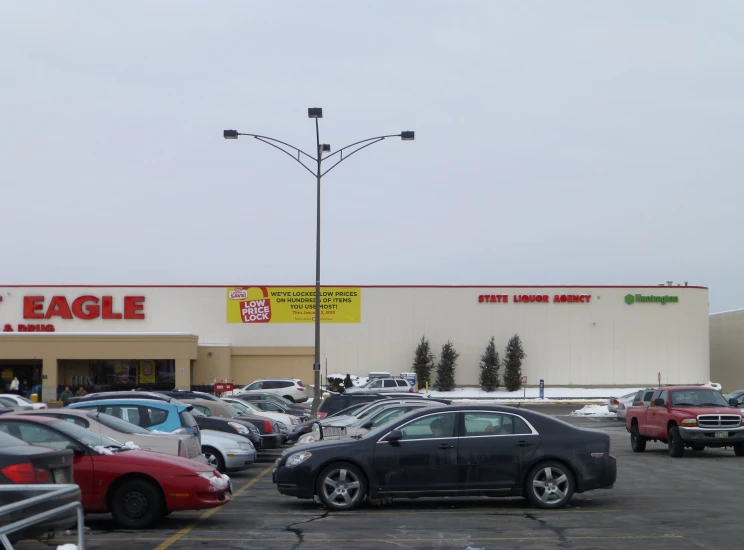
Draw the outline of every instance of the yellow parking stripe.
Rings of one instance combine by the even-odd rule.
[[[200,521],[209,518],[221,509],[223,507],[217,507],[206,511],[193,522],[180,530],[157,546],[154,550],[165,550],[186,536],[189,532],[195,528]],[[256,483],[273,469],[273,465],[272,465],[261,472],[233,494],[231,498],[235,498]]]

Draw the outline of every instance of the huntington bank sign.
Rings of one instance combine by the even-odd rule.
[[[634,294],[627,294],[624,299],[626,304],[631,305],[635,303],[659,303],[663,305],[670,303],[678,303],[680,297],[665,295],[663,296]]]

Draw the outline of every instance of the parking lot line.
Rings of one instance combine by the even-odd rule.
[[[543,541],[547,542],[572,540],[576,541],[587,540],[609,541],[614,540],[676,540],[686,538],[681,535],[629,535],[607,536],[602,535],[590,536],[548,536],[544,537],[534,536],[486,537],[419,538],[317,538],[304,535],[303,543],[390,543],[395,544],[419,542],[465,542],[499,542],[522,541]],[[196,542],[289,542],[297,542],[297,537],[237,538],[203,537],[183,537],[183,541]]]
[[[579,514],[599,514],[620,513],[624,511],[617,509],[587,510],[536,510],[532,509],[518,510],[509,510],[469,508],[465,510],[431,510],[409,511],[378,511],[366,510],[354,512],[333,512],[332,517],[341,516],[400,515],[520,515],[530,514],[537,517],[554,515]],[[268,516],[317,515],[321,510],[295,511],[282,511],[278,512],[254,509],[243,509],[239,510],[224,510],[223,515],[241,515],[253,513]]]
[[[187,526],[183,528],[157,546],[154,550],[166,550],[176,542],[184,538],[189,532],[195,528],[200,521],[208,518],[219,511],[223,507],[218,507],[206,511]],[[232,495],[231,499],[238,496],[256,483],[273,469],[273,465],[272,465],[261,472],[250,480]]]

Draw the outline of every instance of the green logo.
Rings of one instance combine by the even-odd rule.
[[[677,296],[663,295],[665,296],[648,295],[634,294],[636,295],[629,294],[624,297],[625,303],[629,305],[636,303],[659,303],[663,305],[670,303],[679,303],[679,297]]]

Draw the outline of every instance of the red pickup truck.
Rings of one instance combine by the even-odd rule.
[[[727,402],[721,393],[713,388],[702,386],[675,386],[655,389],[648,407],[632,407],[628,409],[626,419],[626,428],[630,435],[633,452],[644,452],[648,440],[665,442],[668,446],[669,456],[682,457],[686,447],[696,451],[701,451],[707,447],[716,448],[733,447],[736,456],[744,456],[744,427],[742,423],[742,416],[737,403]]]

